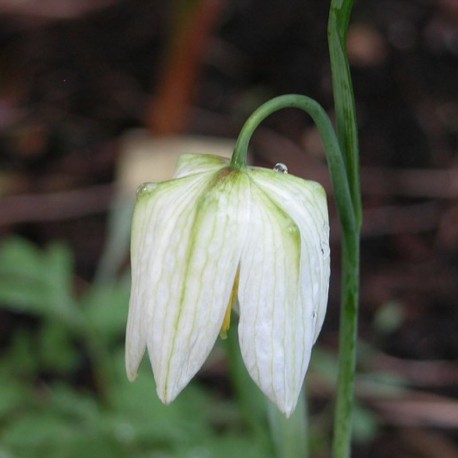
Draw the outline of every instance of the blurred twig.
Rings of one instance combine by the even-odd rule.
[[[153,133],[160,135],[167,135],[181,132],[186,126],[190,104],[199,74],[202,61],[202,55],[205,51],[211,34],[224,4],[224,0],[200,0],[195,2],[190,6],[184,2],[175,19],[179,22],[179,28],[175,27],[175,33],[171,40],[157,88],[157,97],[152,100],[146,122]]]
[[[452,441],[437,433],[430,430],[414,428],[410,428],[401,432],[400,437],[405,444],[416,453],[419,458],[458,458],[458,450]]]
[[[35,19],[39,19],[42,21],[49,21],[59,19],[68,19],[75,18],[95,10],[103,8],[115,3],[115,0],[42,0],[38,1],[34,0],[0,0],[0,14],[7,15],[21,16],[26,18]]]
[[[373,369],[377,369],[378,371],[395,373],[408,380],[411,385],[419,387],[433,387],[458,386],[458,366],[451,362],[443,360],[408,360],[394,357],[379,352],[378,354],[369,361]]]
[[[114,186],[111,184],[103,184],[75,190],[58,192],[43,194],[27,194],[4,197],[0,199],[0,225],[14,224],[28,222],[60,221],[61,220],[70,219],[101,212],[106,211],[110,206],[114,192]]]
[[[445,429],[458,429],[458,401],[449,397],[441,396],[424,391],[411,389],[399,384],[399,390],[386,390],[386,384],[376,380],[368,380],[366,375],[364,380],[358,380],[356,384],[356,399],[363,402],[376,411],[386,424],[399,426],[422,427],[433,427]],[[310,376],[308,381],[311,394],[317,398],[328,398],[335,395],[331,384],[326,383],[321,377]]]
[[[404,426],[414,426],[419,427],[423,426],[456,429],[458,428],[458,402],[453,399],[424,392],[412,391],[400,398],[386,399],[369,396],[365,397],[366,401],[390,424]]]

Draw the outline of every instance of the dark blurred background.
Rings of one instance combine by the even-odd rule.
[[[297,92],[316,98],[333,117],[333,104],[326,30],[329,3],[318,0],[177,0],[169,3],[155,0],[0,0],[0,358],[0,457],[103,455],[107,456],[198,457],[227,456],[242,452],[248,456],[270,456],[268,444],[253,445],[257,433],[243,430],[244,416],[236,409],[224,359],[217,349],[184,402],[170,411],[156,404],[151,374],[142,376],[143,381],[127,386],[122,373],[122,338],[128,299],[128,210],[122,214],[120,200],[134,201],[127,182],[137,136],[157,149],[157,140],[182,139],[185,149],[188,139],[207,137],[215,142],[235,138],[245,119],[259,104],[278,94]],[[365,213],[362,242],[362,283],[354,457],[458,457],[458,35],[458,2],[454,0],[368,0],[355,3],[348,41],[360,131],[362,184]],[[328,457],[337,346],[339,287],[339,231],[321,140],[310,119],[300,111],[286,110],[270,116],[257,131],[251,143],[252,163],[268,167],[285,161],[291,173],[323,182],[328,191],[331,205],[333,270],[328,314],[307,382],[310,395],[312,457]],[[202,414],[200,431],[189,430],[196,409]],[[117,363],[105,370],[99,367],[116,353]],[[142,407],[143,392],[154,407]],[[168,418],[161,430],[157,418]],[[105,259],[105,273],[100,274],[101,259]],[[50,444],[57,435],[62,442]]]

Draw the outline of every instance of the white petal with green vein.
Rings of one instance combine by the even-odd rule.
[[[239,295],[240,311],[239,338],[243,358],[250,375],[266,395],[289,416],[296,404],[308,363],[312,342],[311,301],[302,301],[299,279],[301,271],[301,238],[298,226],[270,197],[261,187],[253,183],[252,190],[253,200],[249,235],[241,260]]]
[[[302,295],[306,298],[312,298],[313,302],[314,342],[318,336],[324,320],[327,305],[330,271],[329,223],[325,191],[319,183],[305,180],[289,175],[274,173],[268,170],[256,169],[251,176],[254,181],[264,188],[274,202],[288,214],[299,227],[302,241],[301,245],[302,273],[300,282],[303,289]]]
[[[205,173],[215,171],[228,166],[228,160],[219,156],[188,154],[183,154],[179,159],[174,177],[177,178],[197,173]]]

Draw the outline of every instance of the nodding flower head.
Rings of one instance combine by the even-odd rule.
[[[146,348],[150,358],[159,397],[164,403],[171,403],[206,360],[219,334],[224,337],[229,326],[231,307],[237,300],[239,313],[238,332],[242,356],[249,374],[264,393],[289,417],[295,408],[309,362],[312,347],[320,331],[326,310],[330,269],[328,216],[325,192],[319,184],[290,175],[284,165],[273,170],[245,167],[239,170],[231,167],[226,159],[214,156],[189,154],[182,156],[174,179],[156,184],[148,183],[139,188],[133,220],[131,248],[132,264],[132,286],[126,340],[126,367],[129,380],[134,380]]]

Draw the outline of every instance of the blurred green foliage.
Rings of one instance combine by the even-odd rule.
[[[53,244],[42,250],[22,239],[12,238],[3,242],[0,248],[0,311],[3,323],[0,375],[0,457],[69,458],[85,456],[110,457],[202,458],[243,456],[248,457],[273,457],[267,427],[254,430],[243,418],[235,403],[220,394],[202,389],[197,382],[187,388],[171,406],[163,406],[156,396],[151,372],[146,363],[141,368],[138,381],[130,385],[124,373],[123,347],[129,292],[129,278],[124,278],[87,285],[76,279],[71,251],[63,244]]]
[[[71,251],[62,243],[54,243],[42,249],[23,239],[13,237],[3,241],[0,247],[0,321],[1,325],[0,370],[0,458],[58,458],[89,456],[105,457],[202,458],[243,456],[267,458],[282,455],[278,443],[288,440],[286,434],[276,441],[270,429],[275,428],[264,397],[247,374],[238,346],[237,326],[232,326],[227,340],[220,342],[227,355],[227,378],[231,384],[232,396],[227,396],[224,390],[206,389],[197,380],[191,383],[171,406],[163,406],[156,396],[152,374],[146,357],[134,384],[128,383],[124,370],[124,336],[130,288],[130,276],[104,275],[90,284],[77,277]],[[378,350],[360,340],[358,362],[360,369],[359,388],[372,395],[394,397],[402,395],[406,381],[392,374],[374,372],[370,364]],[[333,391],[337,377],[337,355],[318,346],[313,350],[308,379]],[[312,454],[326,454],[329,449],[329,438],[332,428],[332,402],[320,413],[312,415],[310,425],[300,427],[308,430],[308,439]],[[377,434],[381,424],[374,412],[357,399],[354,417],[354,440],[360,443],[370,442]],[[391,303],[382,309],[373,328],[382,334],[396,328],[402,317],[397,311],[396,303]]]

